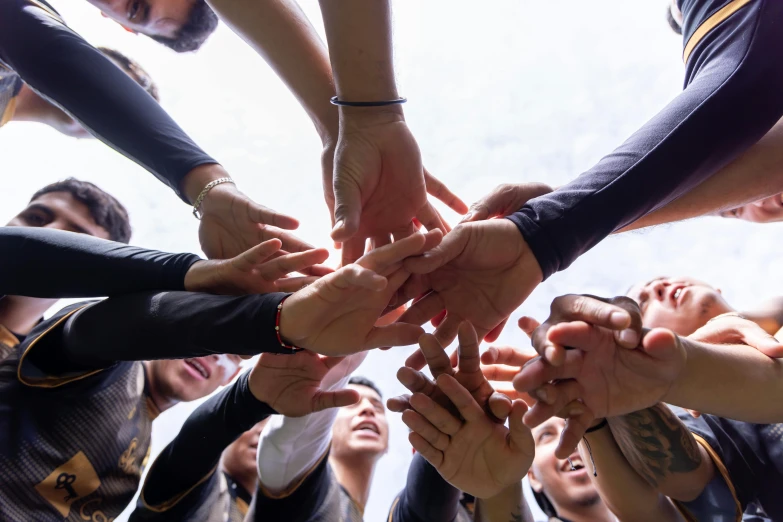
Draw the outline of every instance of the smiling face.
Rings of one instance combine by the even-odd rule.
[[[783,221],[783,192],[736,208],[731,210],[719,213],[722,217],[739,219],[757,223],[766,223]]]
[[[732,307],[724,300],[719,290],[701,281],[685,277],[673,278],[659,277],[648,282],[634,285],[627,295],[639,303],[642,314],[643,325],[648,328],[660,327],[669,329],[680,335],[689,335],[705,324],[712,318],[723,313],[733,311]]]
[[[571,456],[571,461],[577,470],[573,470],[567,459],[563,460],[555,457],[555,451],[562,431],[565,425],[564,420],[559,418],[552,418],[532,430],[536,447],[534,460],[528,474],[531,486],[534,491],[545,494],[558,512],[574,512],[602,501],[591,480],[580,456],[576,450]]]
[[[339,459],[351,459],[363,456],[375,460],[385,453],[388,447],[388,426],[385,409],[381,397],[370,387],[361,385],[349,384],[348,388],[353,389],[359,392],[361,399],[358,403],[340,408],[337,415],[332,431],[332,442],[331,457]]]
[[[186,402],[205,397],[213,392],[220,386],[228,383],[238,372],[241,360],[239,356],[233,355],[211,355],[203,357],[183,359],[157,360],[150,362],[150,375],[154,382],[153,386],[165,399]]]

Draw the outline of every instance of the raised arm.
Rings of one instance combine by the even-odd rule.
[[[420,454],[416,453],[413,458],[409,467],[406,484],[404,488],[393,502],[389,518],[389,522],[451,522],[455,520],[458,512],[461,491],[447,482],[430,463],[425,460]]]
[[[522,482],[521,481],[506,488],[498,494],[492,497],[485,499],[477,499],[476,505],[475,522],[533,522],[534,518],[525,499]]]

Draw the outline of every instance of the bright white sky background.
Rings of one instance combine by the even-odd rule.
[[[683,71],[680,40],[668,27],[663,16],[667,0],[535,1],[399,0],[394,2],[396,67],[400,92],[411,100],[405,107],[407,119],[420,144],[426,166],[469,203],[503,182],[541,181],[558,186],[578,175],[623,141],[681,90]],[[158,83],[163,105],[192,138],[226,167],[243,191],[261,203],[300,218],[299,235],[314,244],[329,247],[330,225],[321,190],[318,138],[304,112],[261,58],[223,25],[199,53],[179,56],[146,38],[130,35],[83,0],[51,0],[69,24],[94,44],[117,48],[140,62]],[[553,297],[566,293],[590,293],[607,296],[624,292],[635,281],[660,275],[692,275],[721,287],[730,302],[741,308],[780,293],[783,274],[772,269],[783,250],[778,239],[782,225],[755,225],[711,217],[608,239],[566,270],[541,285],[513,316],[499,341],[530,346],[514,324],[523,313],[544,320]],[[3,181],[0,191],[0,223],[11,219],[39,187],[70,175],[94,182],[120,199],[129,208],[134,232],[132,244],[164,250],[199,252],[197,224],[186,205],[146,171],[99,142],[67,138],[41,125],[13,123],[0,130]],[[403,486],[411,453],[405,426],[392,414],[390,451],[378,465],[366,515],[368,522],[383,521],[394,495]],[[412,347],[371,354],[358,372],[376,381],[387,397],[404,391],[393,375]],[[155,422],[153,457],[172,439],[195,403],[169,410]],[[303,0],[303,7],[322,35],[321,19],[316,0]],[[453,223],[457,216],[444,212]]]

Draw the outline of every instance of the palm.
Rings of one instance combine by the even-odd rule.
[[[529,468],[534,456],[535,446],[532,436],[529,432],[524,443],[518,448],[509,444],[509,430],[504,426],[493,422],[486,416],[483,421],[467,423],[455,435],[451,436],[451,443],[443,454],[443,461],[438,470],[444,479],[459,489],[480,498],[486,498],[492,496],[509,485],[520,481]]]

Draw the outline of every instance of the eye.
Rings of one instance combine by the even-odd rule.
[[[140,8],[140,2],[136,0],[136,1],[131,2],[128,12],[128,16],[127,14],[129,20],[134,20],[139,12]]]
[[[549,441],[554,435],[554,433],[550,431],[545,431],[540,434],[539,435],[537,443],[543,443]]]
[[[49,223],[49,219],[43,214],[39,212],[32,211],[26,213],[22,216],[23,220],[33,227],[43,227]]]

